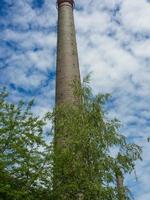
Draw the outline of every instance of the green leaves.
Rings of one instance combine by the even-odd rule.
[[[51,182],[50,178],[51,176],[49,170],[51,170],[52,162],[52,158],[49,156],[50,152],[50,146],[46,145],[45,136],[43,131],[46,121],[34,116],[31,111],[31,108],[33,104],[33,101],[31,101],[26,105],[23,101],[19,101],[18,106],[7,102],[6,98],[8,95],[6,91],[2,90],[0,94],[0,189],[1,187],[0,193],[1,199],[21,200],[22,199],[40,199],[41,193],[50,193]],[[47,194],[47,199],[49,196]]]
[[[85,77],[82,85],[78,82],[73,82],[72,87],[74,87],[74,94],[77,101],[74,105],[70,104],[61,105],[50,112],[46,113],[42,119],[32,114],[31,109],[34,104],[33,100],[27,104],[20,100],[17,106],[8,102],[7,99],[8,94],[5,89],[0,92],[0,195],[2,200],[32,200],[36,199],[71,200],[100,200],[117,200],[121,197],[123,199],[131,199],[128,190],[125,186],[119,190],[116,186],[116,177],[130,173],[134,170],[136,160],[141,159],[141,148],[135,144],[128,143],[127,138],[119,133],[120,123],[117,119],[108,119],[104,107],[110,96],[109,94],[104,95],[102,94],[93,95],[92,90],[89,84],[89,77]],[[46,124],[51,124],[50,134],[45,135],[44,130]],[[53,136],[53,141],[48,143],[45,138]],[[116,148],[116,155],[112,154],[112,148]]]
[[[85,200],[91,199],[98,200],[118,200],[118,190],[116,187],[116,174],[120,173],[124,175],[133,171],[135,166],[135,161],[141,158],[141,148],[134,144],[128,144],[127,139],[119,133],[120,123],[117,119],[113,119],[109,120],[105,114],[104,105],[110,95],[103,95],[99,94],[95,96],[92,94],[92,90],[89,85],[85,80],[82,86],[80,84],[76,84],[74,88],[75,90],[74,94],[77,95],[77,99],[81,99],[80,103],[76,105],[60,105],[54,112],[54,117],[56,121],[55,143],[54,166],[54,199],[76,199],[79,194],[83,196]],[[118,150],[118,154],[116,157],[111,154],[111,149],[116,147]],[[127,200],[128,194],[124,194],[127,189],[123,188],[123,195]]]

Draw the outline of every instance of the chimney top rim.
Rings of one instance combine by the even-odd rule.
[[[57,2],[58,8],[61,4],[66,2],[71,4],[73,8],[74,6],[74,0],[57,0]]]

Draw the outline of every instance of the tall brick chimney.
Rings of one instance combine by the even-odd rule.
[[[77,99],[74,95],[74,89],[71,85],[75,79],[76,80],[80,83],[80,79],[79,64],[78,58],[75,29],[73,12],[74,4],[74,0],[57,0],[58,16],[57,39],[57,52],[56,75],[56,107],[61,104],[61,105],[65,103],[73,104],[79,103],[75,100]],[[56,155],[60,155],[63,149],[66,148],[66,133],[62,134],[62,130],[59,130],[57,124],[59,124],[59,117],[58,119],[56,115],[54,142],[54,151]],[[62,186],[63,188],[61,176],[59,176],[61,170],[56,167],[55,164],[60,162],[59,157],[60,156],[56,157],[54,161],[54,170],[53,185],[54,193],[56,196],[53,198],[55,199],[59,199],[59,197],[57,198],[57,189],[58,191]],[[67,200],[67,195],[66,193],[64,197],[63,195],[63,199]]]
[[[75,101],[73,93],[73,89],[70,85],[74,79],[75,80],[80,81],[80,77],[79,66],[77,49],[75,28],[73,12],[74,4],[74,0],[57,0],[58,14],[58,24],[57,51],[57,57],[56,78],[56,105],[58,105],[64,103],[71,103]]]

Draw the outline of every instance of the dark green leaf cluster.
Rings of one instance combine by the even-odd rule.
[[[29,102],[27,106],[22,100],[16,105],[6,102],[7,92],[3,89],[0,94],[0,196],[2,200],[19,200],[26,199],[28,200],[44,198],[44,199],[48,199],[51,188],[51,172],[50,170],[52,165],[50,151],[51,153],[51,147],[46,144],[43,132],[44,127],[46,122],[44,120],[34,116],[31,111],[31,108],[33,104],[33,101]]]

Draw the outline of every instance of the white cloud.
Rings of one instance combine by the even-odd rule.
[[[126,1],[122,1],[121,18],[124,25],[128,30],[135,32],[150,32],[150,22],[149,24],[150,18],[150,4],[148,1],[144,0],[124,0]]]
[[[133,42],[131,47],[132,49],[132,50],[137,57],[144,58],[149,58],[150,54],[150,41],[148,40],[144,41],[140,41],[137,43],[138,42]]]

